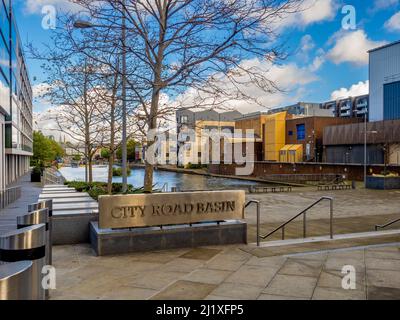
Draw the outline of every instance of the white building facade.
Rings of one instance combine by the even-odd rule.
[[[32,101],[32,89],[30,83],[21,43],[15,19],[14,19],[11,2],[7,0],[0,0],[0,54],[2,63],[0,65],[0,193],[24,174],[28,172],[30,159],[33,154]]]

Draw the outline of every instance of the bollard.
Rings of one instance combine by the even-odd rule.
[[[28,205],[28,212],[29,212],[46,208],[49,210],[49,217],[52,217],[53,213],[53,201],[51,200],[44,200],[37,203],[35,203]]]
[[[35,203],[28,205],[28,212],[32,212],[43,209],[48,209],[48,237],[49,235],[48,242],[49,246],[48,255],[48,264],[51,265],[52,263],[52,234],[53,226],[52,222],[53,210],[53,201],[51,200],[44,200],[37,203]]]
[[[31,290],[32,299],[37,300],[45,300],[45,291],[42,285],[42,270],[46,263],[46,259],[45,255],[46,249],[46,228],[44,224],[40,224],[5,233],[0,236],[0,261],[9,262],[13,262],[31,260],[32,262],[32,278],[31,285],[24,288],[27,291]]]
[[[17,228],[19,229],[39,224],[45,224],[46,228],[46,264],[51,266],[52,262],[52,248],[50,240],[51,240],[50,234],[49,223],[49,211],[46,207],[45,209],[36,210],[23,215],[17,217]]]
[[[45,255],[46,261],[46,265],[52,265],[52,249],[50,233],[49,226],[49,210],[46,208],[38,210],[17,217],[17,228],[19,229],[35,225],[41,224],[45,224],[46,228],[46,250]],[[46,298],[50,297],[49,296],[49,290],[46,290]]]
[[[18,261],[20,262],[7,263],[0,266],[0,300],[31,300],[34,298],[32,294],[32,268],[33,264],[32,261]]]

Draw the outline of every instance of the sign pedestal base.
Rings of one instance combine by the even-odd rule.
[[[181,248],[187,248],[212,245],[243,244],[247,244],[247,223],[238,220],[221,221],[218,225],[216,222],[192,224],[192,226],[188,225],[180,225],[157,227],[134,228],[128,229],[99,229],[98,222],[94,221],[90,222],[90,239],[92,247],[98,256],[150,251]]]

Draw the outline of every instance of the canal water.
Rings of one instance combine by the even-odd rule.
[[[206,176],[178,173],[158,170],[154,172],[154,180],[155,188],[162,188],[166,183],[169,189],[172,187],[176,187],[180,190],[207,190],[230,189],[247,189],[251,186],[262,185],[266,185],[261,183],[250,181]],[[76,168],[68,167],[64,167],[59,170],[66,180],[71,181],[85,181],[85,168],[83,167]],[[128,178],[128,183],[133,185],[135,187],[142,187],[144,178],[144,168],[132,168],[131,174]],[[93,181],[106,182],[107,180],[107,167],[103,166],[93,166]],[[122,182],[122,177],[114,177],[112,182]]]

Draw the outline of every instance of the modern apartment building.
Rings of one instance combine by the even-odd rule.
[[[349,97],[337,100],[326,102],[322,104],[327,110],[331,110],[333,116],[343,118],[362,118],[363,120],[366,115],[368,121],[369,105],[369,95],[361,95],[363,96]]]
[[[262,160],[267,161],[274,161],[276,162],[280,160],[280,150],[285,146],[286,126],[287,120],[294,117],[286,111],[276,113],[272,113],[257,112],[245,115],[237,119],[235,125],[235,129],[244,132],[247,130],[254,130],[255,137],[261,139],[262,143]]]
[[[177,160],[179,165],[185,165],[189,163],[195,164],[200,163],[206,163],[210,161],[210,150],[207,151],[204,147],[208,142],[209,136],[205,134],[205,131],[229,132],[233,133],[235,128],[235,120],[243,115],[237,111],[218,112],[214,110],[202,110],[196,111],[184,108],[183,108],[176,111],[177,129],[177,153],[179,156]]]
[[[291,115],[298,116],[313,116],[328,117],[332,117],[333,115],[330,108],[325,105],[320,103],[304,102],[299,102],[295,104],[288,106],[276,108],[271,109],[268,113],[271,114],[282,112],[286,112]]]
[[[33,140],[32,117],[32,89],[30,83],[21,43],[10,0],[0,0],[0,7],[1,22],[0,29],[0,135],[0,190],[4,190],[7,186],[29,170],[29,162],[32,155]]]

